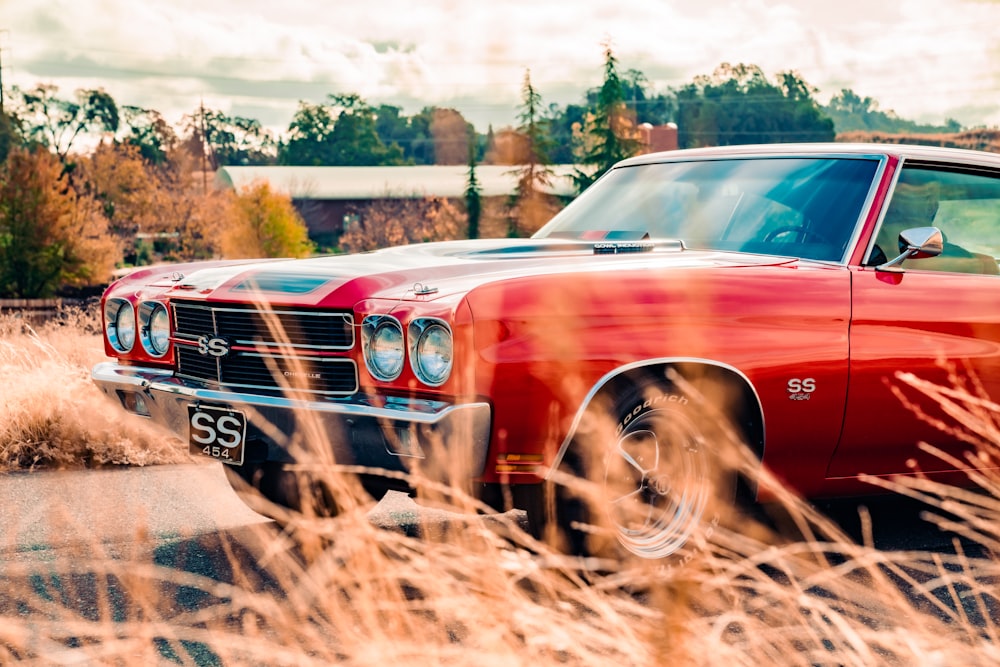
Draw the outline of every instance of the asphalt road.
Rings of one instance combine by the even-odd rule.
[[[267,519],[247,508],[229,487],[220,464],[209,463],[79,471],[48,471],[0,475],[0,538],[7,557],[37,557],[75,544],[103,545],[110,554],[141,539],[156,544],[239,530],[268,523]],[[920,519],[921,508],[908,501],[890,499],[868,499],[864,504],[872,510],[876,547],[889,550],[948,551],[954,538]],[[390,493],[369,515],[380,524],[402,516],[421,523],[442,513],[423,509],[403,494]],[[849,533],[857,532],[857,504],[838,503],[824,506]]]
[[[29,619],[33,613],[45,614],[44,600],[61,597],[64,607],[85,618],[100,618],[109,611],[101,607],[100,599],[122,601],[128,595],[85,568],[81,571],[49,570],[49,564],[79,557],[97,562],[103,557],[126,559],[132,556],[183,572],[204,576],[222,582],[268,588],[270,575],[266,568],[256,568],[257,558],[282,536],[276,525],[246,507],[228,485],[220,464],[211,463],[88,471],[19,473],[0,475],[0,534],[3,540],[0,557],[0,619]],[[887,550],[950,552],[954,538],[920,519],[921,507],[895,499],[868,500],[874,522],[876,547]],[[384,525],[398,520],[423,525],[448,518],[449,514],[421,508],[403,494],[391,493],[369,512],[371,521]],[[850,533],[856,531],[857,506],[849,502],[826,507]],[[204,596],[187,592],[180,586],[175,595],[179,605],[198,609]],[[209,650],[202,657],[194,647],[189,649],[196,664],[217,664]],[[233,562],[241,563],[241,572],[233,573]],[[974,545],[966,545],[966,553],[975,553]],[[25,610],[37,604],[42,611]]]

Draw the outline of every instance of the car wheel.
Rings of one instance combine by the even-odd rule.
[[[533,533],[569,554],[617,559],[625,557],[686,562],[692,558],[722,521],[724,510],[733,507],[736,476],[721,464],[720,450],[729,431],[720,428],[719,417],[701,408],[701,393],[697,399],[665,381],[650,381],[626,391],[621,399],[598,400],[589,408],[571,445],[554,475],[540,487],[538,502],[528,504],[528,519]]]

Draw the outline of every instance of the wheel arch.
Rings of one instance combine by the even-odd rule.
[[[707,359],[672,357],[638,361],[618,367],[602,376],[592,387],[578,408],[570,427],[549,468],[546,479],[558,468],[575,437],[585,413],[598,397],[618,395],[645,382],[667,379],[675,372],[684,380],[707,380],[719,382],[736,389],[736,399],[730,409],[739,413],[731,415],[735,427],[740,428],[748,444],[759,460],[763,458],[765,437],[764,415],[759,395],[749,378],[737,368],[725,363]]]

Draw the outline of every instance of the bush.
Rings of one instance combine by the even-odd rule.
[[[14,149],[0,171],[0,295],[18,298],[51,297],[62,285],[79,286],[101,284],[109,279],[119,251],[116,241],[108,232],[108,222],[97,202],[91,197],[77,195],[70,185],[63,166],[55,156],[42,149],[31,151]]]

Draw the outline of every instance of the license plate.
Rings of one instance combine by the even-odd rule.
[[[244,458],[244,448],[247,421],[244,413],[227,408],[199,405],[188,405],[189,423],[189,451],[193,454],[204,456],[232,465],[242,465]]]

